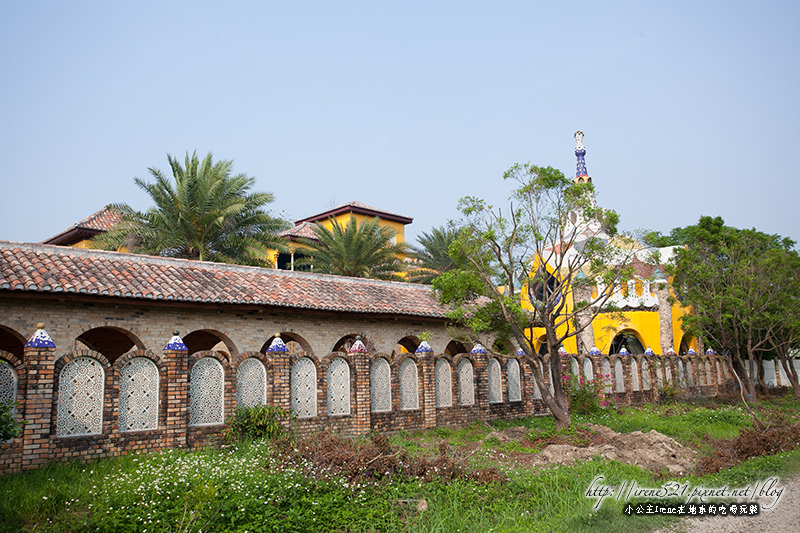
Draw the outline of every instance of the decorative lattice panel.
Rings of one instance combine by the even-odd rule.
[[[694,386],[694,370],[693,365],[691,361],[687,361],[686,366],[686,377],[688,384],[689,388]]]
[[[657,388],[661,389],[664,385],[662,365],[660,361],[656,360],[655,363],[655,370],[656,384]]]
[[[0,403],[13,403],[16,401],[16,397],[18,384],[18,378],[16,372],[10,364],[3,360],[0,360]]]
[[[615,392],[625,392],[624,373],[623,369],[623,365],[621,359],[617,358],[615,361],[614,369],[615,381]]]
[[[679,384],[681,388],[686,388],[686,375],[685,368],[683,364],[682,360],[679,359],[677,363],[678,376]]]
[[[400,391],[400,395],[401,409],[406,410],[418,409],[418,389],[417,366],[415,362],[410,358],[406,358],[401,364],[399,369]]]
[[[635,358],[631,357],[630,361],[631,371],[631,386],[633,391],[639,391],[640,389],[639,371],[638,364]]]
[[[446,359],[441,358],[436,361],[435,368],[435,394],[437,407],[448,407],[452,406],[452,394],[451,367],[449,363]]]
[[[236,403],[237,407],[252,407],[266,404],[266,369],[263,363],[258,359],[254,357],[250,357],[243,360],[240,364],[237,371],[237,398]]]
[[[674,381],[673,380],[671,362],[668,361],[665,365],[664,372],[665,370],[665,379],[667,383],[674,385]]]
[[[648,360],[646,358],[642,358],[641,363],[642,385],[642,390],[649,390],[651,389]]]
[[[473,366],[470,360],[464,359],[459,364],[458,368],[459,374],[459,401],[460,405],[474,405],[474,387]]]
[[[602,367],[603,377],[605,385],[604,389],[606,393],[612,393],[612,386],[613,382],[611,376],[610,364],[608,359],[604,358],[602,362]]]
[[[391,371],[390,366],[387,360],[383,358],[376,358],[371,367],[370,378],[371,408],[372,412],[386,412],[392,410],[391,389]]]
[[[586,357],[583,362],[583,370],[584,378],[589,381],[594,381],[594,372],[592,360],[588,357]]]
[[[521,401],[522,397],[521,392],[520,365],[516,359],[510,359],[507,365],[508,395],[510,402]]]
[[[571,356],[570,361],[570,372],[572,376],[578,376],[579,374],[579,365],[577,359]]]
[[[503,401],[502,390],[502,380],[500,363],[494,358],[489,360],[487,369],[488,373],[489,403],[500,403]]]
[[[718,384],[724,384],[724,378],[721,366],[719,361],[717,359],[716,363],[717,379]],[[788,382],[788,376],[787,378],[787,384]]]
[[[132,359],[124,365],[120,372],[119,395],[119,431],[123,432],[154,429],[158,429],[159,371],[152,360],[142,357],[137,357]]]
[[[192,367],[190,378],[190,426],[196,426],[222,424],[224,420],[224,371],[220,362],[211,357],[205,357],[198,360]]]
[[[709,359],[706,359],[704,363],[705,374],[705,378],[704,380],[706,385],[713,385],[712,367]]]
[[[301,357],[293,364],[291,376],[292,404],[292,408],[294,413],[297,418],[302,418],[315,417],[317,414],[317,389],[316,368],[313,362],[308,357]]]
[[[332,416],[339,415],[346,415],[350,414],[350,370],[346,361],[340,357],[333,358],[328,366],[327,377],[327,395],[328,415]]]
[[[93,358],[81,357],[71,361],[65,365],[60,374],[59,381],[59,395],[57,413],[57,435],[61,437],[97,434],[102,433],[104,382],[105,374],[101,364]]]
[[[542,399],[542,394],[535,377],[534,376],[533,383],[533,398],[536,399]],[[540,372],[535,366],[533,372],[541,377]]]

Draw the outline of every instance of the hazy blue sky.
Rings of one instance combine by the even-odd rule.
[[[516,161],[554,166],[575,175],[574,131],[584,130],[587,166],[597,188],[600,205],[618,210],[623,227],[661,230],[693,223],[702,215],[722,215],[727,223],[800,239],[795,130],[798,126],[799,2],[691,2],[200,2],[3,2],[0,6],[0,239],[35,242],[46,239],[111,202],[125,202],[145,210],[150,201],[133,183],[133,176],[146,178],[148,166],[168,171],[166,153],[183,157],[187,150],[234,161],[234,170],[257,177],[257,190],[275,193],[274,212],[295,220],[353,199],[414,218],[407,240],[456,216],[457,200],[469,194],[499,202],[509,195],[501,174]]]

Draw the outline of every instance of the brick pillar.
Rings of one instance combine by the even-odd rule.
[[[348,355],[352,356],[353,367],[355,374],[355,414],[356,418],[355,427],[355,433],[359,435],[365,435],[369,433],[371,429],[371,408],[370,385],[370,358],[367,350],[359,335],[356,340],[348,351]]]
[[[419,363],[422,370],[422,395],[421,393],[424,424],[425,428],[437,427],[437,420],[435,390],[435,372],[434,368],[435,362],[433,351],[428,342],[424,341],[419,346],[415,353],[419,359]]]
[[[53,410],[54,376],[55,357],[56,347],[43,328],[43,324],[38,324],[36,333],[24,347],[24,361],[27,368],[27,383],[25,392],[24,419],[27,423],[23,427],[22,469],[40,468],[52,460],[50,456],[52,445],[50,431],[53,418],[56,414]]]
[[[184,448],[187,444],[187,431],[189,424],[189,397],[188,350],[176,331],[162,352],[167,371],[166,425],[165,439],[167,448]]]

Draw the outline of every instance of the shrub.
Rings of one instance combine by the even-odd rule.
[[[665,383],[659,390],[659,403],[661,404],[676,403],[678,399],[679,393],[679,389],[673,385]]]
[[[591,414],[599,412],[602,407],[607,407],[610,402],[600,399],[604,386],[595,380],[588,380],[583,375],[572,375],[563,377],[565,388],[568,392],[571,404],[571,410],[577,414]]]
[[[266,438],[273,439],[282,435],[287,431],[282,421],[293,419],[293,415],[288,411],[280,407],[272,405],[260,405],[258,406],[237,408],[233,417],[228,420],[229,427],[225,435],[227,440],[236,440],[245,438],[254,439]]]
[[[9,402],[0,402],[0,442],[6,441],[17,437],[21,434],[22,428],[16,421],[14,418],[14,409],[17,404]]]

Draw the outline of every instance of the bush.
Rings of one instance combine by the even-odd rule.
[[[18,437],[22,431],[20,424],[18,424],[14,418],[14,410],[17,404],[9,402],[0,402],[0,442],[6,441]]]
[[[679,389],[673,385],[665,383],[659,390],[659,404],[665,404],[676,403],[678,399],[679,393]]]
[[[600,400],[604,385],[594,380],[588,380],[583,375],[563,376],[564,383],[564,387],[568,393],[570,399],[572,412],[579,414],[591,414],[599,412],[602,407],[607,407],[611,404],[605,400]]]
[[[237,408],[233,417],[228,420],[229,427],[225,435],[227,440],[237,440],[245,438],[254,439],[266,438],[273,439],[283,435],[286,431],[286,427],[280,422],[293,419],[293,415],[288,411],[280,407],[272,405],[261,405],[252,407],[241,407]]]

